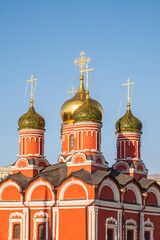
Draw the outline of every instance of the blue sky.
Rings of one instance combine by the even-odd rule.
[[[159,125],[160,113],[160,96],[159,92],[160,82],[160,0],[126,0],[84,1],[26,0],[0,0],[0,76],[1,90],[0,94],[1,118],[1,136],[0,140],[1,152],[1,167],[15,162],[18,151],[18,127],[17,123],[20,116],[28,110],[29,106],[30,91],[28,91],[24,102],[24,95],[26,87],[26,81],[32,74],[39,79],[35,95],[35,109],[46,119],[45,148],[45,153],[50,163],[56,163],[61,150],[60,131],[61,126],[60,109],[63,102],[69,98],[67,92],[73,85],[78,89],[79,79],[79,74],[73,63],[82,50],[91,58],[90,67],[94,68],[94,77],[90,74],[90,88],[91,96],[95,98],[94,79],[98,98],[104,109],[104,116],[102,132],[102,150],[107,161],[112,165],[116,156],[116,145],[115,124],[117,120],[119,109],[121,117],[125,112],[127,99],[127,90],[123,91],[122,85],[129,78],[136,83],[132,93],[131,106],[133,114],[141,120],[143,124],[142,147],[142,158],[150,173],[160,173],[160,143],[159,139],[160,131]],[[122,98],[122,107],[120,108]]]

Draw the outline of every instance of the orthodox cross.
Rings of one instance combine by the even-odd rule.
[[[27,80],[27,82],[31,82],[31,100],[33,103],[33,95],[34,97],[33,88],[33,83],[34,81],[38,81],[38,79],[33,79],[33,75],[31,75],[31,80]]]
[[[89,71],[93,71],[95,69],[89,69],[89,67],[87,63],[86,65],[86,69],[84,70],[80,70],[81,74],[82,72],[86,72],[86,81],[87,93],[88,91],[89,86],[88,81],[88,73]]]
[[[130,85],[134,85],[135,83],[136,82],[130,83],[130,79],[127,80],[128,83],[124,84],[121,85],[124,86],[128,86],[128,97],[127,95],[128,101],[128,105],[130,102],[130,90],[129,92],[130,88],[129,90]]]
[[[71,92],[73,97],[75,92],[76,94],[77,90],[75,90],[75,89],[73,85],[72,90],[72,91],[67,92],[70,94]]]
[[[80,71],[82,75],[82,71],[85,63],[89,63],[91,61],[88,56],[87,60],[85,56],[84,58],[85,53],[83,51],[80,53],[81,59],[80,57],[78,61],[77,59],[74,61],[75,65],[79,64],[81,69],[80,70]]]

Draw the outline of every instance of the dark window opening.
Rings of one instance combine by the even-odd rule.
[[[74,137],[75,136],[71,135],[70,140],[70,151],[74,150]]]
[[[38,227],[38,240],[45,240],[46,230],[45,228],[45,224],[39,224]]]
[[[107,240],[113,240],[113,230],[109,229],[107,231]]]
[[[133,240],[133,231],[127,231],[127,240]]]
[[[144,240],[150,240],[150,236],[149,232],[145,232],[144,236]]]
[[[13,239],[20,239],[20,224],[15,224],[13,228]]]

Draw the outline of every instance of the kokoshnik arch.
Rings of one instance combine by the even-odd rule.
[[[94,70],[89,68],[90,59],[85,57],[83,50],[78,60],[76,59],[74,63],[80,65],[80,82],[78,91],[72,90],[73,96],[61,106],[61,115],[62,123],[61,130],[62,150],[57,163],[52,165],[45,159],[44,152],[44,144],[45,122],[44,118],[37,113],[34,108],[33,89],[33,83],[38,80],[31,77],[31,94],[30,107],[27,113],[20,117],[18,122],[19,128],[19,158],[10,166],[12,173],[0,183],[0,223],[2,227],[0,229],[0,240],[7,240],[17,239],[25,240],[128,240],[159,240],[160,206],[160,186],[153,180],[147,178],[148,171],[144,163],[141,159],[141,143],[142,125],[141,121],[132,114],[130,105],[129,90],[130,85],[135,83],[127,82],[128,90],[128,101],[126,114],[117,121],[116,125],[117,147],[117,156],[115,164],[111,167],[108,167],[108,163],[105,159],[101,151],[101,132],[103,117],[103,110],[101,104],[89,96],[88,77],[88,72]],[[86,74],[86,90],[84,86],[84,73]]]

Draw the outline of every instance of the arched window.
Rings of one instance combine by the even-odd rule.
[[[38,240],[45,240],[46,230],[45,228],[45,224],[39,224],[38,227]]]
[[[14,224],[13,231],[13,238],[14,240],[19,239],[20,239],[20,224]]]
[[[70,137],[70,151],[74,150],[74,136],[72,134]]]

